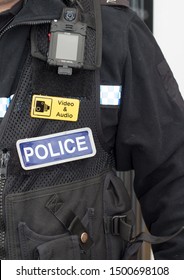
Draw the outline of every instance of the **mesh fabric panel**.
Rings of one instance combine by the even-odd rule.
[[[59,76],[61,87],[56,96],[74,97],[80,99],[80,109],[78,122],[72,122],[36,119],[30,117],[31,101],[32,94],[36,93],[45,94],[42,88],[40,90],[38,80],[42,79],[42,83],[44,83],[44,79],[39,75],[31,75],[31,57],[27,61],[20,85],[14,98],[14,104],[5,129],[3,137],[3,145],[11,152],[11,158],[9,164],[9,173],[10,177],[6,184],[8,192],[23,192],[35,189],[47,187],[60,184],[64,184],[83,179],[93,177],[111,166],[113,161],[112,156],[107,153],[100,144],[97,133],[96,94],[98,90],[96,87],[96,71],[83,71],[83,83],[78,80],[80,71],[67,78],[64,76]],[[30,171],[26,171],[21,168],[15,146],[16,140],[71,130],[85,127],[91,127],[97,151],[96,157],[57,165]],[[48,90],[51,96],[56,90],[51,82],[51,86]],[[47,68],[47,80],[54,74]],[[78,96],[82,92],[86,94],[85,98]],[[31,76],[34,76],[32,83],[30,81]]]
[[[23,69],[19,84],[12,103],[9,109],[11,113],[6,115],[4,120],[6,124],[3,135],[1,135],[1,142],[3,147],[9,149],[11,157],[8,168],[8,172],[9,176],[6,183],[6,189],[7,193],[25,192],[31,190],[57,185],[64,184],[92,177],[110,168],[114,164],[113,156],[104,150],[99,141],[97,131],[97,124],[99,121],[97,117],[96,104],[97,101],[96,94],[99,98],[99,90],[100,90],[98,70],[93,71],[74,69],[72,76],[57,75],[57,67],[50,66],[44,61],[29,56]],[[21,168],[16,148],[16,140],[51,134],[86,127],[90,127],[92,131],[97,151],[97,154],[92,158],[65,163],[49,167],[26,171]],[[75,98],[80,100],[79,118],[77,122],[57,121],[53,120],[35,119],[30,117],[31,103],[33,94],[38,94],[52,96]],[[37,46],[42,55],[46,55],[48,48],[48,36],[49,24],[42,25],[36,27]],[[95,30],[88,28],[87,31],[86,52],[85,61],[88,64],[94,64],[95,60],[95,51],[96,41]],[[86,1],[81,1],[85,12],[94,17],[94,12],[93,1]]]

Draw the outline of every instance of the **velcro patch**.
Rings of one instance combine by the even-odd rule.
[[[16,145],[22,168],[26,170],[36,169],[63,163],[93,157],[96,153],[96,149],[91,129],[89,128],[82,128],[80,129],[72,130],[64,132],[43,136],[36,137],[27,139],[22,139],[17,141]]]

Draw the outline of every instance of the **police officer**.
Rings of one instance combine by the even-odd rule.
[[[184,218],[184,105],[175,80],[163,55],[149,30],[133,11],[128,8],[128,1],[118,0],[107,6],[106,1],[92,1],[31,0],[25,1],[2,1],[0,5],[0,92],[1,119],[0,140],[1,157],[0,186],[1,259],[126,259],[134,243],[132,234],[133,224],[131,220],[131,203],[122,182],[115,176],[115,169],[121,171],[135,169],[134,189],[140,202],[145,222],[152,235],[165,236],[162,243],[153,246],[155,259],[184,259],[184,234],[182,230]],[[100,62],[101,48],[100,38],[102,38],[102,63]],[[102,23],[102,37],[100,32]]]

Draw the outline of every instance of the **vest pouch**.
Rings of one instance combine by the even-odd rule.
[[[46,236],[38,234],[33,231],[24,223],[20,222],[18,226],[21,254],[21,258],[25,260],[31,260],[35,259],[46,260],[68,260],[73,259],[75,260],[80,259],[80,249],[79,245],[78,236],[71,235],[68,233],[55,236]]]
[[[131,209],[131,201],[128,193],[121,179],[117,177],[114,173],[109,173],[106,178],[104,188],[104,211],[105,213],[104,220],[106,236],[107,252],[107,259],[122,259],[124,254],[126,250],[127,245],[132,236],[133,227],[134,219],[133,213]]]
[[[7,225],[6,230],[7,235],[6,244],[8,259],[58,259],[62,260],[67,259],[106,259],[106,248],[103,223],[103,189],[105,176],[106,172],[93,178],[83,180],[71,183],[39,189],[32,190],[24,192],[7,195],[5,201],[7,215],[6,216]]]

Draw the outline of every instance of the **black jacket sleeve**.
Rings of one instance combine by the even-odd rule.
[[[121,105],[118,130],[116,140],[116,162],[118,170],[124,170],[135,169],[135,177],[134,188],[141,205],[143,215],[148,228],[152,234],[160,236],[173,234],[181,228],[184,224],[184,103],[173,75],[161,51],[151,33],[142,21],[135,14],[130,23],[125,41],[126,47],[126,60],[124,72],[124,79],[122,103]],[[168,242],[153,247],[154,253],[156,259],[184,259],[184,231],[175,238]]]

